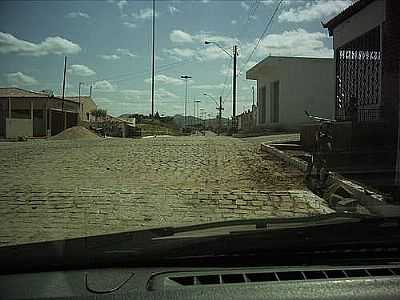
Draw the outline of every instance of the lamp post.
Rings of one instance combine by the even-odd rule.
[[[202,101],[198,100],[194,100],[194,112],[195,120],[196,124],[193,124],[197,126],[197,122],[196,115],[198,119],[199,115],[199,103]],[[197,110],[196,107],[196,103],[197,105]]]
[[[187,104],[188,88],[188,79],[189,79],[193,78],[191,76],[183,75],[180,78],[185,80],[185,86],[186,84],[185,92],[185,96],[184,113],[184,128],[186,128],[187,124]]]
[[[233,105],[232,122],[232,127],[233,131],[236,131],[236,117],[235,119],[236,113],[236,94],[237,86],[236,88],[237,83],[236,76],[237,70],[236,72],[237,66],[237,58],[238,54],[237,49],[237,45],[233,45],[233,53],[231,54],[227,51],[220,45],[216,42],[210,41],[205,41],[206,45],[210,44],[214,44],[232,58],[233,58],[233,68],[232,89],[232,101]]]
[[[218,104],[214,97],[206,93],[203,93],[203,95],[207,96],[214,100],[215,104],[216,102],[217,108],[215,108],[219,111],[219,115],[218,117],[219,121],[218,130],[218,134],[219,136],[222,130],[222,110],[224,110],[224,108],[222,106],[222,96],[219,97],[219,106]]]

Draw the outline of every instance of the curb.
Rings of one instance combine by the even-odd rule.
[[[371,190],[359,183],[346,178],[331,171],[327,179],[335,183],[342,186],[352,193],[357,200],[371,212],[380,216],[398,216],[400,213],[400,205],[393,205],[386,202],[383,195]],[[261,150],[269,153],[281,159],[286,162],[291,166],[305,172],[307,167],[307,163],[280,150],[271,145],[262,142],[261,146]]]

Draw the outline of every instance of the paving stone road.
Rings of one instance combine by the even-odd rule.
[[[132,230],[144,228],[215,221],[239,218],[298,216],[326,213],[330,211],[324,201],[305,190],[300,173],[274,158],[259,152],[259,144],[229,137],[207,136],[197,137],[163,137],[136,139],[61,140],[57,141],[41,140],[0,144],[0,245],[7,245],[76,237]]]

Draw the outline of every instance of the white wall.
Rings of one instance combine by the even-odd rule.
[[[257,80],[258,92],[261,86],[266,86],[266,126],[292,127],[296,127],[309,121],[303,110],[307,110],[314,114],[322,117],[333,118],[334,114],[334,104],[335,86],[334,61],[325,59],[282,59],[279,63],[273,67],[265,68],[265,72],[260,75],[261,79]],[[270,82],[279,81],[279,123],[271,124],[270,119]],[[261,95],[257,95],[260,102],[261,100]],[[258,123],[261,127],[263,124]]]
[[[16,138],[20,136],[28,137],[32,137],[33,135],[33,123],[31,119],[13,119],[7,118],[6,121],[6,138]]]

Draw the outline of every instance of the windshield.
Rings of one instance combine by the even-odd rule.
[[[284,1],[280,0],[254,1],[143,1],[109,0],[105,1],[0,1],[0,246],[5,246],[99,235],[171,226],[175,227],[236,220],[311,217],[335,213],[375,216],[397,215],[399,183],[398,127],[399,121],[399,18],[390,10],[393,0]]]

